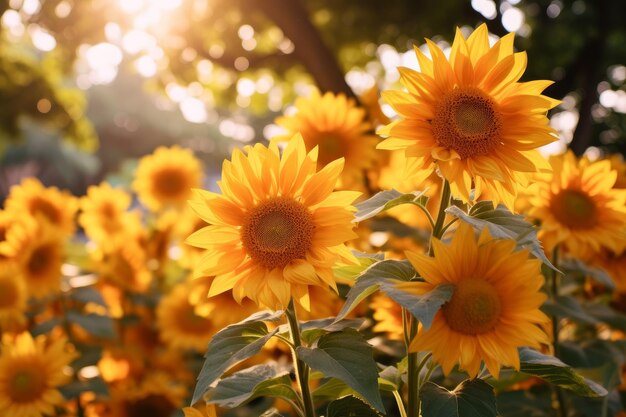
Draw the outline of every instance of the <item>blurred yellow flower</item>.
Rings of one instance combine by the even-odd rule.
[[[14,338],[4,337],[0,357],[0,415],[4,416],[25,417],[41,417],[45,415],[51,416],[56,415],[55,407],[63,405],[65,399],[56,388],[69,382],[70,376],[63,371],[77,355],[68,351],[66,339],[60,339],[47,344],[45,336],[40,336],[33,340],[29,333],[22,333]]]
[[[143,292],[147,291],[152,280],[152,274],[148,268],[147,263],[147,256],[144,250],[136,240],[129,240],[122,244],[118,244],[113,250],[107,251],[98,251],[92,254],[99,272],[102,280],[130,292]]]
[[[12,187],[5,203],[5,207],[6,211],[17,217],[27,215],[29,215],[56,228],[65,236],[69,236],[73,234],[75,229],[74,217],[78,207],[78,200],[70,194],[64,191],[60,191],[57,187],[44,187],[38,179],[34,178],[25,178],[20,184]]]
[[[429,330],[425,330],[421,325],[409,348],[410,351],[432,351],[433,360],[441,365],[445,374],[449,373],[456,363],[472,377],[477,376],[482,360],[494,378],[498,377],[501,366],[510,366],[520,370],[520,362],[517,348],[523,346],[539,348],[541,344],[550,342],[547,336],[539,326],[550,320],[539,308],[547,297],[540,290],[544,282],[541,272],[541,261],[530,258],[527,250],[515,251],[516,241],[493,239],[485,228],[477,241],[472,226],[462,223],[457,230],[450,245],[446,246],[439,239],[433,239],[434,258],[416,253],[406,252],[408,259],[426,282],[409,282],[400,284],[398,288],[420,295],[426,293],[443,284],[453,284],[455,288],[452,297],[437,314]]]
[[[61,268],[65,255],[63,237],[57,233],[58,229],[46,223],[32,224],[26,222],[19,225],[22,227],[11,229],[12,234],[6,243],[10,245],[5,252],[18,264],[19,273],[25,281],[29,296],[42,298],[60,291],[61,283]]]
[[[22,330],[26,320],[24,313],[27,307],[27,290],[23,278],[18,272],[17,265],[11,261],[0,259],[0,332],[10,332]]]
[[[317,147],[307,154],[303,140],[298,134],[287,146],[281,158],[277,146],[273,144],[268,148],[259,144],[246,148],[247,155],[238,149],[233,152],[232,161],[224,161],[220,185],[223,195],[197,189],[190,203],[197,214],[210,225],[187,237],[187,244],[207,249],[196,267],[198,276],[215,276],[209,293],[209,297],[233,288],[233,296],[239,302],[246,296],[258,304],[274,309],[285,309],[292,298],[306,309],[310,309],[309,286],[336,287],[332,267],[339,261],[353,261],[353,256],[343,243],[355,237],[352,222],[354,209],[350,204],[361,194],[353,191],[332,192],[343,167],[343,159],[335,160],[316,173]]]
[[[127,379],[120,381],[110,389],[111,396],[106,412],[97,415],[99,417],[170,417],[176,410],[180,408],[187,393],[185,387],[177,381],[173,381],[170,375],[156,371],[143,376],[140,380]]]
[[[100,246],[107,247],[121,235],[127,236],[133,234],[138,234],[141,225],[138,212],[126,212],[131,203],[131,196],[123,190],[113,188],[107,183],[103,182],[99,186],[89,186],[86,195],[80,199],[80,206],[81,212],[78,219],[80,225],[84,228],[86,235]]]
[[[617,175],[608,160],[591,162],[586,158],[579,159],[570,151],[563,155],[549,157],[553,170],[553,174],[537,174],[536,183],[528,189],[528,197],[531,208],[529,212],[530,217],[541,222],[539,236],[547,251],[551,251],[555,246],[560,244],[577,256],[588,259],[606,248],[618,254],[626,247],[626,190],[613,188]]]
[[[339,158],[345,158],[345,166],[337,185],[340,188],[363,188],[363,176],[366,170],[373,165],[377,157],[375,147],[379,140],[373,133],[373,126],[367,121],[365,109],[358,107],[353,100],[342,94],[336,95],[327,91],[323,96],[315,89],[308,98],[300,97],[295,102],[296,113],[292,115],[277,118],[276,123],[287,130],[286,134],[274,137],[274,141],[290,141],[296,133],[301,133],[308,152],[317,146],[319,151],[318,164],[322,167]]]
[[[169,147],[159,147],[153,153],[142,158],[139,162],[132,186],[140,201],[148,208],[153,211],[158,211],[164,208],[170,207],[181,208],[191,196],[191,189],[200,187],[202,179],[202,169],[200,161],[194,156],[191,150],[182,148],[178,146]]]
[[[197,351],[202,353],[206,350],[208,343],[215,332],[221,329],[215,326],[210,316],[201,314],[199,309],[190,301],[190,285],[186,284],[179,284],[172,289],[171,292],[161,299],[156,311],[157,321],[161,340],[173,348],[184,350],[188,349]]]
[[[369,305],[370,308],[373,312],[373,317],[376,323],[372,330],[375,332],[385,333],[388,338],[392,340],[402,340],[404,333],[402,315],[402,310],[401,306],[383,294],[376,294],[372,299]]]
[[[487,26],[482,24],[466,40],[458,28],[453,44],[449,61],[434,41],[426,40],[432,59],[428,59],[419,48],[415,48],[421,72],[399,67],[402,81],[408,91],[385,91],[382,96],[402,118],[382,128],[378,133],[389,138],[378,145],[379,149],[404,150],[407,158],[415,158],[418,171],[425,179],[437,168],[450,183],[453,194],[469,202],[471,188],[475,187],[474,198],[478,198],[484,190],[489,192],[493,199],[512,209],[517,190],[528,183],[529,173],[550,168],[536,149],[557,139],[553,130],[548,126],[547,111],[559,102],[540,94],[552,82],[544,80],[518,83],[526,67],[526,53],[513,53],[513,33],[507,34],[490,48]]]

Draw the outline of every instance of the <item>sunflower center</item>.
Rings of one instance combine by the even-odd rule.
[[[2,279],[0,282],[0,310],[13,307],[18,299],[19,295],[18,289],[15,283],[10,280]]]
[[[46,387],[44,376],[42,371],[33,367],[27,368],[17,369],[15,373],[9,377],[9,383],[8,390],[11,400],[18,403],[30,402],[39,399],[42,395]]]
[[[40,197],[37,197],[31,200],[30,207],[30,212],[34,215],[41,214],[48,220],[52,223],[57,224],[60,220],[60,214],[58,209],[52,204],[47,200]]]
[[[300,203],[290,198],[282,197],[277,197],[260,204],[251,210],[241,230],[241,237],[244,248],[253,260],[270,270],[276,268],[282,268],[291,261],[297,259],[303,259],[311,245],[315,227],[312,214]]]
[[[455,150],[462,159],[489,154],[500,141],[502,121],[495,105],[492,99],[476,88],[460,88],[452,91],[445,96],[436,107],[434,116],[431,123],[433,134],[439,146]]]
[[[500,299],[496,290],[490,283],[482,279],[462,279],[456,286],[453,296],[442,308],[442,313],[449,327],[458,332],[470,335],[475,335],[488,332],[493,329],[500,317],[501,311],[501,304]]]
[[[317,146],[319,147],[318,164],[320,167],[326,165],[335,160],[346,156],[347,150],[345,144],[340,135],[330,132],[320,132],[317,138]]]
[[[552,199],[550,207],[552,212],[559,222],[570,228],[577,229],[584,229],[593,227],[596,223],[596,207],[592,199],[584,192],[578,190],[564,189]]]
[[[54,253],[54,247],[51,245],[43,245],[36,248],[32,253],[28,261],[27,266],[28,271],[33,275],[37,275],[45,273],[51,266],[52,264]]]
[[[165,198],[175,198],[186,192],[188,187],[185,175],[180,170],[170,169],[165,169],[156,174],[154,180],[154,188],[156,192]]]

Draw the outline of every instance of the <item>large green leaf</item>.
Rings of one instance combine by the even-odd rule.
[[[584,277],[590,277],[610,290],[615,288],[615,283],[608,273],[602,269],[590,266],[578,259],[573,259],[569,258],[567,259],[563,259],[559,264],[559,268],[568,276],[582,275]]]
[[[347,396],[333,401],[328,405],[326,415],[328,417],[381,417],[381,415],[365,403],[356,397],[352,396]]]
[[[271,337],[278,332],[278,327],[270,332],[263,320],[274,320],[283,312],[275,313],[261,312],[253,315],[239,323],[228,326],[214,335],[208,346],[203,366],[198,377],[192,400],[192,405],[200,400],[211,384],[217,380],[227,369],[244,360],[257,354]]]
[[[262,364],[245,369],[219,381],[216,387],[209,390],[207,397],[207,402],[217,404],[220,406],[231,408],[237,407],[256,398],[263,397],[278,397],[295,404],[298,404],[299,400],[298,394],[294,391],[288,369],[280,369],[275,365]]]
[[[600,385],[580,375],[571,367],[555,357],[543,354],[528,348],[522,348],[519,350],[520,358],[520,371],[532,375],[539,377],[551,383],[570,390],[579,395],[589,397],[601,397],[607,395],[607,390]]]
[[[381,191],[369,199],[355,205],[357,209],[354,221],[359,222],[371,218],[380,213],[402,204],[410,204],[419,205],[424,207],[428,199],[424,194],[424,192],[402,193],[392,188],[391,190]]]
[[[353,389],[366,401],[378,410],[384,413],[384,409],[378,388],[378,372],[376,364],[373,358],[373,350],[361,334],[353,329],[344,329],[343,331],[326,334],[320,338],[316,347],[312,348],[301,347],[297,348],[297,356],[312,368],[321,372],[328,377],[332,377],[340,379]]]
[[[87,286],[85,287],[76,288],[69,292],[69,297],[77,301],[84,303],[94,303],[101,306],[108,307],[101,293],[92,286]]]
[[[447,207],[446,212],[462,220],[471,225],[479,232],[486,227],[494,238],[501,239],[510,239],[517,241],[517,247],[527,249],[537,258],[552,269],[556,269],[547,258],[537,237],[537,228],[524,220],[523,216],[514,214],[503,206],[493,207],[492,201],[482,201],[477,203],[473,206],[468,214],[456,206]]]
[[[116,337],[116,333],[113,320],[109,317],[90,313],[86,314],[73,310],[68,310],[65,316],[68,321],[77,324],[91,334],[99,338],[112,339]]]
[[[576,298],[572,296],[558,296],[553,300],[547,300],[542,307],[542,310],[547,313],[558,318],[569,318],[584,323],[593,325],[598,324],[598,320],[587,312]]]
[[[417,295],[405,292],[401,290],[390,281],[380,282],[380,289],[396,302],[411,312],[412,315],[419,320],[426,330],[429,329],[436,314],[444,303],[450,300],[453,294],[455,286],[452,284],[445,284],[437,286],[431,291],[422,295]]]
[[[379,289],[380,283],[389,280],[395,280],[408,281],[415,277],[416,273],[413,267],[408,261],[390,260],[383,260],[372,265],[362,272],[357,279],[354,285],[347,294],[346,302],[337,316],[337,321],[342,319],[365,298]]]
[[[431,382],[427,382],[422,388],[420,392],[420,397],[422,404],[422,417],[497,417],[496,399],[493,388],[483,380],[479,379],[473,379],[464,381],[452,391]]]

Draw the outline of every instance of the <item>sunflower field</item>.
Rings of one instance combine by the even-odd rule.
[[[0,417],[626,417],[626,160],[626,3],[619,0],[443,0],[439,2],[295,0],[7,0],[0,3]]]

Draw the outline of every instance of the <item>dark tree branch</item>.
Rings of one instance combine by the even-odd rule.
[[[579,109],[579,120],[574,133],[570,147],[576,155],[582,155],[585,151],[593,142],[593,131],[594,123],[592,113],[592,106],[598,102],[599,96],[597,86],[603,78],[603,59],[606,49],[606,44],[609,28],[609,21],[607,0],[597,0],[595,4],[597,8],[596,18],[597,36],[589,40],[585,48],[581,53],[585,58],[582,62],[582,97]]]
[[[343,93],[350,97],[356,98],[355,94],[345,81],[344,74],[330,48],[325,45],[317,29],[312,23],[308,14],[300,0],[247,0],[242,2],[244,5],[252,3],[278,25],[286,36],[292,41],[295,47],[294,54],[314,78],[320,90],[338,93]]]

